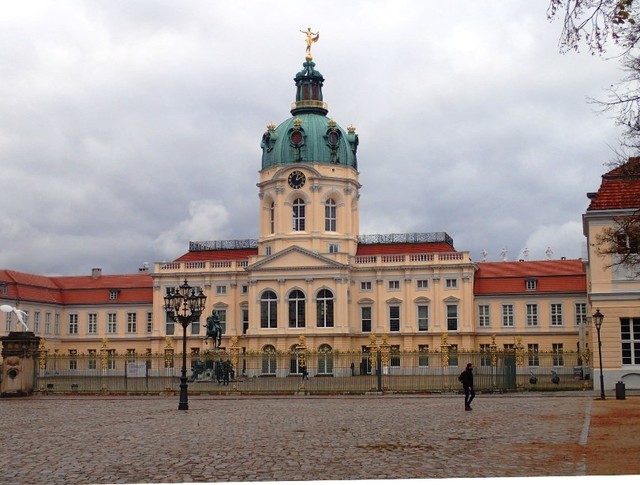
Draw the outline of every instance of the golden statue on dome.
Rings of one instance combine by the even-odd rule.
[[[311,48],[312,44],[318,41],[319,37],[319,31],[315,33],[312,32],[310,27],[305,31],[299,31],[306,35],[306,41],[307,45],[306,50],[306,61],[312,61]]]

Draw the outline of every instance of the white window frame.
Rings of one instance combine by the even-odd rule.
[[[515,308],[514,304],[510,303],[506,303],[501,305],[501,322],[503,327],[515,327]]]

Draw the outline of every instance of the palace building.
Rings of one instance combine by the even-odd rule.
[[[634,330],[639,313],[616,311],[605,302],[613,289],[598,278],[589,277],[585,269],[594,270],[595,266],[576,260],[473,262],[468,252],[456,250],[452,237],[443,232],[361,235],[359,215],[360,186],[358,166],[358,135],[353,125],[344,129],[331,117],[322,93],[324,79],[309,53],[295,79],[295,99],[288,118],[278,125],[269,124],[261,139],[262,157],[256,196],[259,221],[254,240],[192,241],[186,253],[169,262],[158,262],[131,275],[104,275],[96,268],[87,276],[50,277],[0,269],[0,304],[8,304],[27,312],[29,329],[45,339],[48,350],[90,354],[105,346],[113,352],[135,354],[160,353],[183,335],[165,308],[164,296],[185,282],[207,295],[205,313],[187,329],[187,349],[196,354],[212,347],[203,339],[205,317],[215,312],[223,328],[222,349],[233,345],[245,352],[291,352],[303,337],[307,347],[315,352],[366,351],[372,339],[383,338],[393,351],[429,352],[447,346],[450,350],[523,349],[531,356],[540,352],[593,351],[594,334],[588,327],[596,300],[609,319],[630,317]],[[587,238],[611,208],[597,205],[600,195],[593,200],[584,218]],[[19,329],[14,315],[7,313],[0,334]],[[640,369],[639,331],[630,363]],[[605,335],[613,349],[619,340],[612,325]],[[616,304],[637,294],[637,289],[616,295]],[[607,354],[607,364],[614,367],[620,356],[612,350]]]

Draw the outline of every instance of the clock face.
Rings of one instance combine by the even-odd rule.
[[[298,170],[293,170],[289,175],[288,179],[288,183],[293,189],[298,189],[304,186],[306,178],[304,174]]]

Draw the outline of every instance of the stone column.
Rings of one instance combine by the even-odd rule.
[[[2,380],[0,384],[0,397],[16,397],[27,396],[33,393],[35,385],[35,377],[37,366],[37,360],[39,353],[39,344],[40,338],[35,336],[33,332],[10,332],[8,336],[0,337],[2,344]]]

